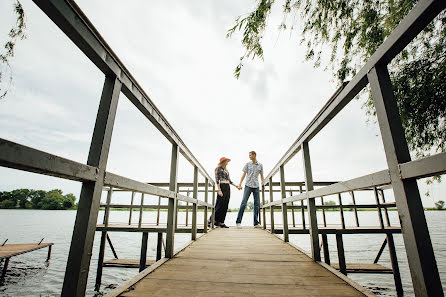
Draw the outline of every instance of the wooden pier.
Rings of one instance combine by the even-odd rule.
[[[103,267],[112,266],[139,267],[141,273],[108,296],[172,296],[199,296],[206,295],[233,296],[278,296],[372,296],[372,294],[345,276],[351,272],[389,273],[390,269],[377,264],[383,252],[388,247],[397,296],[403,296],[403,291],[394,239],[396,233],[402,234],[415,297],[444,296],[443,289],[417,183],[419,179],[446,174],[446,151],[423,158],[412,160],[393,91],[391,78],[387,66],[415,37],[446,9],[446,0],[419,0],[416,4],[349,82],[344,82],[305,128],[264,179],[261,186],[260,218],[263,229],[212,229],[215,218],[216,184],[148,95],[75,2],[74,0],[32,0],[92,62],[104,75],[104,82],[86,165],[82,163],[4,139],[0,139],[0,166],[72,180],[82,183],[79,201],[61,295],[65,297],[85,297],[95,234],[101,233],[95,288],[100,291]],[[347,180],[332,182],[314,181],[309,143],[366,87],[370,87],[387,163],[386,169]],[[136,108],[171,144],[169,181],[162,183],[147,183],[107,171],[107,163],[117,108],[119,100],[129,100]],[[385,238],[373,263],[346,263],[343,239],[344,234],[362,234],[383,234]],[[138,232],[142,235],[139,265],[132,259],[119,259],[109,237],[109,232]],[[303,181],[291,182],[288,177],[288,164],[298,153],[302,156]],[[309,234],[311,248],[311,257],[288,243],[290,234]],[[193,167],[193,183],[185,183],[179,180],[178,172],[180,155]],[[148,232],[158,233],[156,263],[147,262]],[[379,226],[364,226],[357,211],[361,209],[375,209]],[[175,233],[191,233],[191,244],[175,255]],[[109,213],[116,208],[129,208],[128,222],[109,222]],[[129,191],[130,204],[113,204],[112,191]],[[335,234],[338,263],[331,263],[327,234]],[[339,212],[340,227],[329,226],[324,212],[330,209]],[[143,218],[144,209],[158,209],[157,221],[148,224]],[[359,191],[368,191],[374,195],[375,203],[371,204],[354,194]],[[354,211],[355,223],[352,227],[345,219],[344,212],[347,208]],[[388,211],[391,207],[398,211],[399,223],[390,222]],[[105,260],[106,241],[114,254],[114,260]],[[186,209],[186,223],[178,222],[178,209]],[[105,208],[103,224],[97,224],[100,206]],[[168,211],[166,220],[161,226],[159,213],[161,209]],[[393,201],[385,200],[384,191],[392,191]],[[131,221],[134,211],[139,212],[137,224]],[[327,199],[337,199],[337,205],[326,205]],[[281,220],[275,222],[274,211],[281,212]],[[197,211],[203,211],[203,222],[198,221]],[[150,197],[158,197],[158,205],[148,201]],[[108,190],[106,202],[102,201],[104,189]],[[206,226],[210,214],[212,227]],[[199,232],[205,233],[197,240]],[[290,212],[292,221],[288,222]]]
[[[374,294],[354,282],[324,263],[315,262],[303,252],[263,229],[256,229],[252,228],[243,228],[215,229],[194,242],[178,253],[171,260],[159,261],[164,264],[150,267],[122,286],[111,292],[106,296],[261,296],[374,296]]]
[[[53,243],[30,243],[28,244],[6,244],[0,245],[0,264],[3,263],[3,266],[0,278],[2,279],[5,277],[10,259],[12,257],[27,253],[44,248],[48,247],[47,261],[49,260],[51,255],[51,251]]]

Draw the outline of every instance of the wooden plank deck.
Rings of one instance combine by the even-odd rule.
[[[265,230],[250,228],[230,229],[215,229],[187,247],[170,260],[164,259],[141,273],[146,277],[137,276],[131,281],[112,292],[108,296],[246,296],[375,296],[371,293],[333,269],[315,262],[305,254]]]

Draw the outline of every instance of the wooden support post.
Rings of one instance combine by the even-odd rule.
[[[389,228],[391,225],[390,220],[387,207],[384,208],[384,209],[386,221],[386,224]],[[387,203],[386,202],[384,194],[384,191],[381,189],[379,189],[378,192],[380,195],[382,199],[383,204]]]
[[[109,236],[108,233],[107,233],[106,237],[109,245],[111,249],[115,259],[118,259],[118,257],[113,245]]]
[[[410,155],[400,118],[398,106],[393,93],[391,80],[386,65],[377,65],[367,74],[370,85],[382,138],[396,203],[401,223],[403,237],[414,289],[415,296],[444,296],[430,236],[416,179],[402,179],[400,175],[399,164],[411,161]]]
[[[282,203],[282,207],[283,227],[284,242],[289,242],[288,223],[288,216],[287,205],[286,203]],[[280,177],[281,193],[282,199],[286,198],[285,178],[284,169],[284,165],[280,166]]]
[[[204,233],[207,233],[208,231],[208,208],[206,205],[204,208]],[[208,178],[205,178],[205,201],[207,204],[208,200],[208,185],[209,181]]]
[[[341,233],[336,233],[336,241],[337,245],[338,259],[340,272],[344,274],[345,275],[347,275],[346,266],[345,255],[343,242],[343,238]]]
[[[374,187],[374,193],[375,199],[377,206],[378,216],[381,229],[385,228],[384,227],[384,223],[382,214],[381,207],[379,200],[378,191],[376,187]]]
[[[305,208],[304,201],[302,200],[300,201],[301,207],[302,223],[304,231],[306,229],[306,225],[305,212]],[[299,188],[299,193],[301,194],[303,192],[302,185],[300,185]]]
[[[263,229],[266,229],[266,211],[265,207],[264,207],[262,207],[263,221]],[[265,205],[265,187],[266,186],[262,185],[262,204],[263,206]]]
[[[307,199],[307,204],[310,223],[309,222],[312,253],[312,257],[314,261],[321,261],[318,228],[316,207],[314,198]],[[311,165],[308,142],[302,142],[302,153],[304,166],[305,180],[306,189],[307,193],[314,189]]]
[[[340,213],[341,223],[342,229],[345,229],[345,221],[343,208],[342,199],[341,193],[339,193],[338,196],[338,200],[340,209]]]
[[[165,257],[170,258],[174,257],[174,239],[177,223],[176,224],[177,210],[177,200],[173,198],[168,198],[168,208],[167,221],[166,240],[166,244]],[[171,160],[170,177],[169,186],[169,190],[177,193],[178,189],[177,175],[178,171],[178,161],[179,149],[177,144],[172,144]]]
[[[377,264],[387,244],[387,237],[383,242],[378,253],[376,257],[375,256],[374,264]]]
[[[271,232],[273,235],[275,231],[274,228],[274,208],[272,205],[270,208],[270,222],[271,220],[270,226]],[[270,201],[271,202],[273,202],[274,197],[273,196],[273,184],[272,177],[270,177],[269,183]]]
[[[161,201],[161,197],[158,197],[158,206],[157,213],[156,224],[158,227],[160,220],[160,209]]]
[[[359,219],[357,209],[355,206],[354,211],[355,219],[356,227],[359,227]],[[354,196],[354,191],[351,191],[350,194],[352,198],[353,205],[356,206],[355,195]]]
[[[101,281],[102,279],[103,265],[105,253],[105,241],[108,236],[107,231],[101,231],[101,236],[99,252],[98,260],[97,271],[95,286],[95,291],[100,291]],[[111,201],[113,192],[113,188],[111,187],[110,187],[107,194],[106,204],[104,214],[103,223],[105,227],[107,227],[109,222],[110,208]]]
[[[148,236],[148,232],[144,232],[142,233],[142,237],[141,252],[140,257],[139,272],[143,271],[146,267],[147,254]]]
[[[134,190],[133,192],[132,190],[131,203],[129,215],[129,223],[127,224],[131,225],[132,219],[133,210],[133,206],[135,194]]]
[[[4,278],[6,275],[6,273],[8,266],[10,258],[7,258],[6,257],[5,262],[3,266],[2,274],[1,275],[1,279],[5,279]]]
[[[70,296],[84,296],[86,288],[93,244],[101,198],[105,173],[114,123],[118,102],[119,95],[121,90],[121,83],[115,76],[107,75],[105,80],[94,129],[87,162],[87,165],[97,167],[98,173],[96,181],[83,182],[79,200],[79,205],[76,216],[67,264],[64,279],[63,287],[61,295],[65,297]]]
[[[100,290],[101,282],[102,278],[103,266],[105,250],[105,245],[107,233],[106,231],[102,231],[101,234],[100,244],[98,260],[97,271],[96,279],[95,284],[95,291],[99,292]]]
[[[46,261],[49,261],[51,256],[52,246],[53,245],[49,245],[48,248],[48,252]]]
[[[216,192],[215,189],[215,185],[213,185],[212,196],[212,206],[213,204],[212,213],[211,224],[211,228],[214,228],[215,227],[214,223],[215,225],[215,196]]]
[[[197,236],[197,203],[193,203],[192,210],[192,224],[191,229],[192,227],[191,234],[191,238],[192,240],[196,240]],[[198,167],[194,165],[194,173],[193,192],[193,197],[194,199],[198,199]]]
[[[189,202],[186,202],[186,206],[185,221],[185,226],[187,227],[189,224]],[[187,194],[188,198],[190,196],[190,192],[188,190]]]
[[[323,224],[324,227],[327,227],[326,217],[325,210],[326,209],[322,208],[322,212]],[[323,207],[324,203],[324,197],[321,197],[321,204]]]
[[[328,243],[328,238],[327,234],[322,234],[322,242],[324,257],[324,262],[329,265],[330,265],[330,259]]]
[[[157,248],[156,257],[156,261],[159,261],[162,257],[162,252],[163,238],[163,234],[162,232],[158,232],[157,241]]]
[[[140,209],[139,214],[138,228],[141,228],[143,216],[143,212],[144,198],[144,193],[141,193]]]
[[[395,286],[397,292],[397,296],[403,296],[403,288],[400,273],[399,268],[396,251],[393,236],[391,233],[387,233],[387,239],[389,250],[392,267],[393,274],[394,278]]]
[[[293,227],[295,227],[295,213],[294,206],[294,202],[291,202],[292,218]],[[290,192],[290,196],[293,196],[293,192],[291,190]]]

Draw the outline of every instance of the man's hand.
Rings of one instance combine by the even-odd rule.
[[[237,186],[238,190],[241,190],[242,189],[241,185],[239,185]]]

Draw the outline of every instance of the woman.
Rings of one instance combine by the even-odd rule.
[[[230,160],[226,157],[222,157],[215,171],[216,182],[218,189],[218,194],[216,203],[215,208],[215,225],[224,228],[230,228],[224,224],[224,223],[227,212],[230,196],[230,184],[239,189],[230,179],[229,174],[226,168]],[[211,218],[209,218],[208,222],[208,226],[210,226]]]

